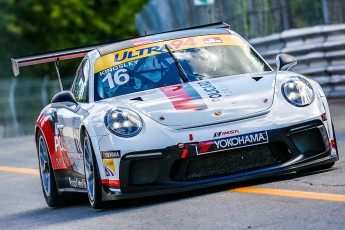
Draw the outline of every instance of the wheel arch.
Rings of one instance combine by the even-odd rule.
[[[47,145],[48,141],[47,143],[46,135],[43,130],[40,126],[37,125],[35,126],[34,135],[36,146],[37,157],[39,157],[38,154],[38,136],[40,132],[41,132],[44,139]],[[58,178],[56,176],[55,169],[52,167],[51,169],[54,175],[55,180],[55,184],[57,188],[59,188]],[[51,166],[52,164],[51,153],[49,147],[47,146],[48,155],[50,162]]]
[[[36,146],[36,150],[38,155],[38,136],[40,132],[42,133],[43,137],[44,138],[47,145],[48,145],[48,144],[47,140],[46,135],[42,128],[37,125],[35,127],[34,135]],[[50,161],[52,160],[51,158],[51,154],[49,146],[47,146],[48,153]]]
[[[80,124],[79,133],[80,143],[83,154],[84,155],[83,149],[85,133],[87,133],[89,137],[89,139],[95,155],[95,158],[98,170],[99,170],[99,174],[101,179],[105,177],[103,167],[104,167],[101,154],[101,150],[99,146],[99,140],[100,136],[97,136],[96,131],[90,122],[87,121]],[[85,174],[85,170],[84,168],[84,172]]]

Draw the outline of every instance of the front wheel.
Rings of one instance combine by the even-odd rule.
[[[87,186],[87,190],[89,201],[91,206],[96,209],[101,208],[105,205],[104,204],[101,200],[102,194],[101,182],[98,170],[97,162],[89,135],[85,132],[83,144],[84,163],[84,167]]]
[[[42,188],[45,199],[48,206],[53,207],[63,206],[63,201],[62,197],[59,193],[57,187],[55,178],[51,163],[47,146],[45,139],[41,131],[39,131],[37,137],[37,146],[39,166],[40,176]]]

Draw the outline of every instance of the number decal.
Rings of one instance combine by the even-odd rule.
[[[115,87],[114,84],[113,80],[111,76],[111,73],[108,73],[102,80],[102,82],[105,82],[107,79],[108,83],[108,84],[110,88],[111,89]]]
[[[187,46],[189,45],[190,46],[195,46],[196,44],[196,43],[193,38],[188,38],[186,42],[182,45]]]
[[[183,40],[173,40],[174,41],[170,42],[170,45],[174,47],[174,49],[178,49],[179,47],[183,45]]]
[[[181,47],[182,46],[195,46],[196,44],[196,43],[193,38],[189,38],[185,40],[183,39],[179,39],[171,41],[170,44],[174,49],[177,49]]]
[[[115,72],[114,76],[114,80],[117,85],[121,85],[126,84],[129,80],[130,77],[129,76],[126,72],[127,72],[127,69],[119,69],[119,70]]]
[[[102,82],[108,81],[109,87],[111,89],[115,87],[115,84],[120,85],[126,84],[129,80],[130,78],[128,74],[126,73],[127,71],[127,69],[118,69],[114,74],[113,79],[110,72],[102,79]]]

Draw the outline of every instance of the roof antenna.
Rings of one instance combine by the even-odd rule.
[[[63,91],[63,87],[60,75],[60,64],[59,59],[58,57],[55,61],[55,66],[57,73],[60,87],[61,91]]]

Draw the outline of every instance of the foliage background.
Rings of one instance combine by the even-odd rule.
[[[137,34],[134,24],[135,17],[135,13],[139,11],[147,1],[145,0],[46,0],[36,1],[38,0],[0,0],[0,29],[1,33],[0,40],[0,68],[2,73],[2,77],[12,77],[12,72],[10,58],[12,57],[44,52],[105,42],[136,36]],[[24,77],[32,77],[50,73],[50,75],[54,74],[54,67],[52,63],[28,68],[21,68]],[[72,72],[68,69],[62,69],[64,75],[72,75],[76,68],[71,68]]]
[[[0,68],[1,72],[0,87],[0,137],[6,137],[32,134],[34,124],[41,110],[59,90],[56,78],[56,71],[53,63],[49,63],[40,65],[21,68],[21,75],[14,79],[10,59],[14,57],[88,45],[97,44],[137,36],[137,32],[134,23],[136,13],[140,11],[147,0],[39,0],[0,0]],[[81,59],[61,61],[61,72],[64,88],[68,89]]]

